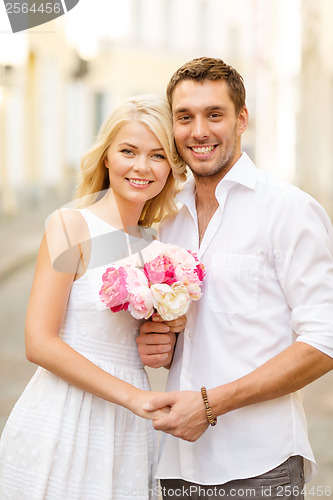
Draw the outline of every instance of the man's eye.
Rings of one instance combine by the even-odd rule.
[[[221,118],[222,115],[219,113],[211,113],[209,116],[209,118],[217,119]]]
[[[178,117],[178,119],[176,120],[183,122],[189,121],[191,118],[190,116],[186,115]]]

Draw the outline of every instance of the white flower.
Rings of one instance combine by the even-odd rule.
[[[170,321],[175,319],[183,315],[187,312],[190,302],[190,296],[185,286],[181,282],[176,282],[171,285],[163,284],[155,284],[151,286],[151,291],[153,299],[153,303],[155,308],[163,320]]]

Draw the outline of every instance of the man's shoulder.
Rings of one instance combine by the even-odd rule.
[[[316,201],[310,194],[304,191],[291,182],[287,180],[280,178],[276,176],[270,172],[257,168],[257,182],[259,186],[261,185],[263,189],[267,191],[269,196],[278,200],[291,201],[296,200],[301,202],[302,201],[307,203],[311,200]]]
[[[267,215],[274,221],[282,220],[286,225],[292,225],[297,223],[300,227],[314,221],[325,226],[327,230],[331,232],[332,228],[330,219],[325,209],[318,200],[317,200],[310,194],[290,182],[276,177],[268,172],[264,172],[258,176],[259,181],[264,184],[263,188],[265,192],[265,204],[267,211]]]

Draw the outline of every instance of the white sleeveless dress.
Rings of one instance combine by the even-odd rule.
[[[155,498],[156,486],[154,475],[156,454],[155,433],[151,421],[138,417],[128,410],[74,387],[55,375],[39,367],[16,404],[5,426],[0,443],[0,500],[99,500],[148,499]],[[104,370],[117,377],[141,389],[150,390],[149,382],[137,351],[136,339],[139,323],[127,311],[113,313],[103,305],[98,296],[102,274],[112,261],[104,263],[107,254],[126,256],[127,246],[124,233],[113,228],[86,209],[80,210],[88,225],[92,242],[91,257],[87,272],[73,284],[69,299],[67,311],[61,335],[64,341]],[[103,235],[107,235],[108,239],[103,241]]]

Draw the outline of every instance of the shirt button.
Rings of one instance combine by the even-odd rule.
[[[192,333],[191,332],[187,332],[187,337],[190,338],[192,337]]]
[[[190,378],[189,374],[187,372],[185,375],[185,380],[187,380],[187,382]]]

